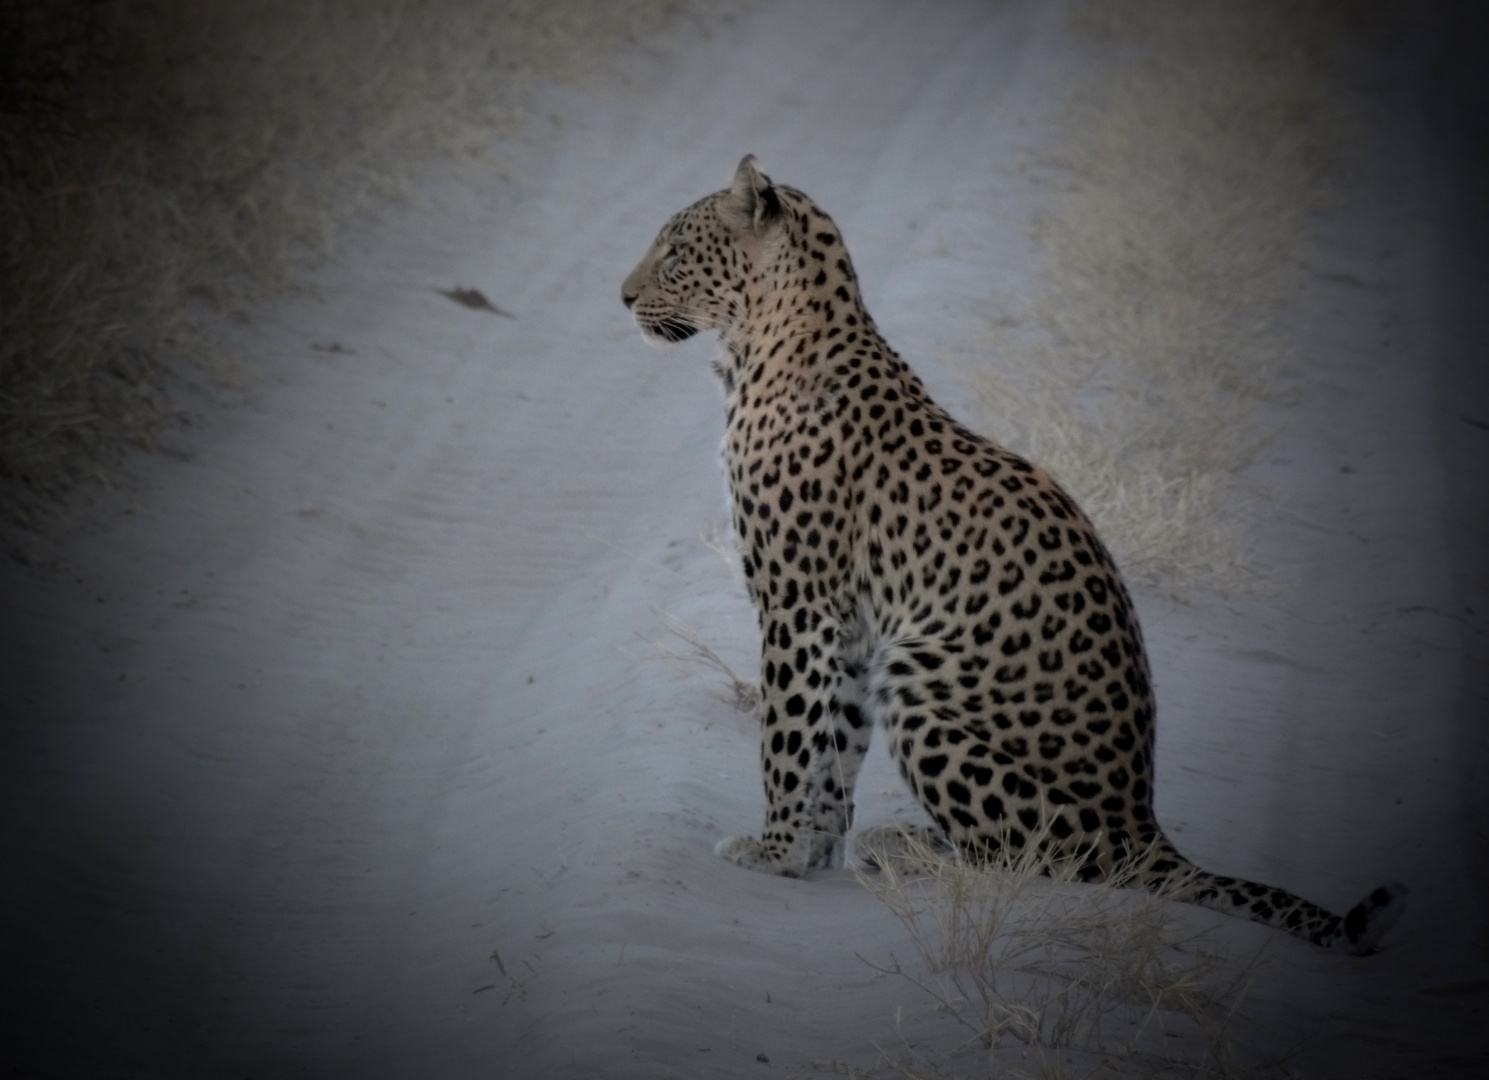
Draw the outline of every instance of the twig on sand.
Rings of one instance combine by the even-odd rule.
[[[515,319],[515,315],[494,305],[479,289],[458,286],[448,290],[436,290],[440,294],[465,307],[475,310],[485,311],[500,316]]]

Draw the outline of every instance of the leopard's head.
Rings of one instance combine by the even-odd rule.
[[[704,329],[727,330],[743,318],[751,276],[783,216],[780,198],[769,177],[760,171],[753,156],[741,160],[730,187],[705,198],[675,215],[663,228],[649,250],[622,286],[622,299],[647,339],[659,344],[679,342]]]

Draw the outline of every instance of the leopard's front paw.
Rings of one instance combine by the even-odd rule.
[[[718,843],[714,850],[715,855],[751,870],[788,877],[800,877],[800,869],[791,866],[772,854],[764,843],[752,836],[740,836],[726,837]]]

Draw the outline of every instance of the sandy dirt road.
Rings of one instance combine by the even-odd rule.
[[[863,964],[909,952],[901,926],[844,871],[791,882],[749,875],[710,857],[718,836],[758,826],[755,732],[716,671],[665,657],[668,618],[688,626],[746,676],[757,645],[744,588],[709,541],[728,528],[716,455],[722,420],[708,342],[654,355],[619,304],[618,285],[669,213],[724,183],[742,152],[818,198],[844,228],[876,320],[950,410],[979,423],[962,375],[982,358],[989,304],[1038,287],[1029,220],[1053,193],[1016,164],[1040,146],[1052,99],[1080,57],[1054,4],[873,3],[763,6],[683,48],[637,55],[601,92],[553,91],[501,180],[432,182],[432,205],[387,210],[318,275],[317,292],[253,314],[238,343],[263,376],[247,407],[215,408],[174,440],[181,455],[145,460],[107,515],[65,542],[58,568],[3,572],[5,965],[14,1011],[6,1064],[22,1076],[507,1077],[792,1075],[811,1061],[873,1066],[915,990]],[[1275,496],[1276,519],[1256,524],[1270,590],[1243,598],[1139,596],[1160,692],[1159,813],[1181,848],[1212,869],[1273,881],[1342,910],[1382,880],[1411,884],[1414,905],[1386,954],[1361,962],[1279,942],[1254,994],[1258,1014],[1303,1075],[1478,1075],[1488,995],[1484,835],[1486,543],[1485,215],[1470,197],[1480,163],[1452,111],[1421,105],[1428,66],[1422,45],[1384,65],[1369,94],[1377,121],[1345,196],[1323,221],[1314,285],[1293,316],[1310,365],[1301,399],[1278,409],[1279,438],[1249,476]],[[878,751],[861,785],[860,822],[914,816]],[[462,307],[439,293],[475,287],[514,318]],[[1239,925],[1224,931],[1255,945],[1266,932]]]

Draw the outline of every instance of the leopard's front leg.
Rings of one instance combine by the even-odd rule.
[[[840,654],[841,631],[836,622],[813,612],[791,618],[788,612],[767,624],[762,658],[761,759],[767,807],[762,837],[733,836],[718,843],[716,854],[747,868],[786,876],[799,876],[807,870],[839,865],[852,815],[852,792],[870,735],[858,707],[858,691],[850,673],[845,675]]]

